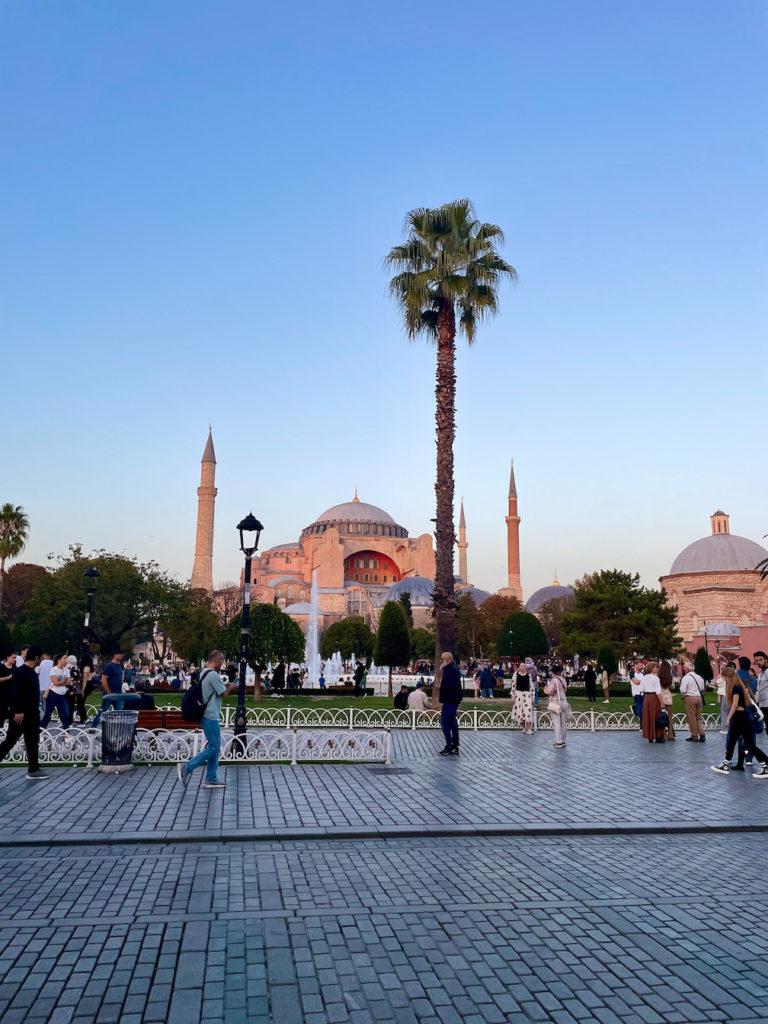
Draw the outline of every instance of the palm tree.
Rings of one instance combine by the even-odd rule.
[[[436,569],[433,599],[436,621],[436,668],[442,651],[454,651],[454,621],[457,604],[454,594],[453,552],[455,540],[453,510],[454,488],[453,444],[455,431],[455,340],[457,328],[472,345],[479,321],[498,312],[497,285],[502,280],[516,281],[516,270],[499,256],[494,245],[503,243],[503,233],[498,226],[477,221],[471,201],[463,198],[434,209],[415,209],[407,214],[405,225],[408,235],[405,242],[392,248],[385,260],[387,266],[397,271],[388,288],[401,310],[406,334],[412,339],[423,334],[437,345],[436,392]]]
[[[0,508],[0,612],[2,609],[2,605],[5,576],[5,564],[7,559],[16,557],[24,548],[28,537],[29,525],[28,517],[21,506],[15,506],[10,503],[4,503]]]

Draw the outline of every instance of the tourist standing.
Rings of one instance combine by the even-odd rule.
[[[554,728],[554,742],[553,746],[557,749],[563,749],[566,745],[567,720],[569,709],[566,692],[567,684],[561,665],[557,664],[553,668],[553,673],[551,679],[544,688],[544,693],[550,698],[547,709]]]
[[[44,714],[45,708],[45,695],[48,691],[50,686],[50,676],[53,665],[53,661],[49,653],[44,651],[37,671],[39,683],[39,687],[40,715]]]
[[[610,677],[607,668],[602,666],[599,679],[603,694],[603,703],[607,705],[610,701],[609,685]]]
[[[23,735],[28,763],[27,778],[31,780],[44,780],[49,777],[40,770],[38,757],[40,728],[39,705],[40,700],[39,679],[36,671],[42,659],[43,651],[39,646],[32,645],[26,649],[25,660],[21,666],[14,669],[11,684],[11,699],[10,712],[13,717],[8,726],[6,737],[0,745],[0,762],[4,759]]]
[[[354,696],[359,697],[363,697],[364,695],[363,682],[365,674],[365,668],[363,662],[357,662],[354,673],[354,683],[355,685]]]
[[[10,712],[11,698],[11,682],[14,669],[16,666],[16,654],[10,653],[0,664],[0,729],[5,725],[6,720],[10,722],[11,716]]]
[[[475,694],[474,692],[475,699],[482,699],[480,692],[480,683],[481,671],[480,667],[477,667],[474,672],[473,679],[474,688]]]
[[[590,703],[596,702],[596,687],[597,675],[591,662],[587,662],[587,665],[584,674],[585,695]]]
[[[680,691],[684,699],[686,719],[690,734],[686,742],[704,742],[706,738],[702,714],[704,699],[704,691],[705,683],[703,678],[694,671],[692,663],[685,663],[686,673],[681,680]]]
[[[641,671],[634,669],[630,679],[630,684],[631,694],[633,698],[633,709],[636,716],[640,721],[640,727],[642,730],[642,713],[644,698],[642,683],[643,676]]]
[[[67,696],[69,672],[66,666],[67,654],[60,654],[54,660],[54,666],[51,670],[49,678],[50,682],[49,688],[44,695],[45,699],[45,712],[40,725],[42,730],[47,728],[54,710],[58,710],[62,727],[67,730],[70,720]]]
[[[87,722],[87,712],[83,695],[82,676],[77,664],[77,658],[73,655],[69,655],[66,664],[69,675],[67,693],[66,697],[68,706],[70,724],[74,724],[76,711],[81,725]]]
[[[759,673],[757,681],[757,688],[756,697],[757,703],[763,713],[766,723],[768,723],[768,655],[762,651],[758,651],[753,654],[753,659]]]
[[[673,677],[671,666],[666,660],[662,660],[660,664],[658,673],[661,687],[660,694],[662,706],[663,710],[667,713],[669,722],[667,729],[667,739],[673,741],[676,739],[674,728],[673,719],[673,695],[672,691]]]
[[[205,706],[201,724],[206,740],[205,748],[185,764],[181,762],[177,763],[177,776],[183,787],[187,786],[192,772],[200,765],[206,764],[206,777],[202,788],[215,789],[224,788],[226,784],[218,778],[218,767],[221,744],[220,717],[223,697],[237,692],[239,682],[232,682],[228,687],[223,681],[219,673],[225,659],[222,651],[214,650],[209,656],[207,668],[200,672],[201,698]]]
[[[755,703],[748,683],[744,682],[733,668],[726,667],[723,671],[723,675],[726,680],[726,692],[729,705],[729,713],[727,722],[728,732],[725,757],[721,764],[711,766],[712,770],[721,774],[728,774],[732,770],[744,770],[744,755],[745,751],[758,760],[763,767],[753,775],[753,779],[768,779],[768,756],[755,743],[752,726],[746,710]],[[738,742],[739,748],[739,759],[737,765],[732,768],[730,762]]]
[[[488,664],[484,663],[481,669],[480,676],[480,685],[482,698],[493,699],[493,694],[494,686],[493,675]]]
[[[439,691],[439,700],[441,704],[441,725],[446,742],[445,748],[439,752],[441,756],[459,755],[459,734],[457,714],[459,705],[463,699],[461,676],[450,652],[443,652],[440,657],[442,669]]]
[[[513,676],[512,685],[512,696],[513,700],[512,717],[520,723],[523,734],[532,735],[533,701],[533,687],[531,677],[525,662],[521,662]]]
[[[659,677],[656,673],[657,666],[654,662],[646,666],[646,671],[642,678],[643,698],[642,723],[642,736],[650,742],[664,743],[666,729],[657,725],[657,719],[662,709],[660,692],[661,688]]]

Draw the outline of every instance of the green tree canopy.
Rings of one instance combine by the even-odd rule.
[[[523,610],[521,604],[516,598],[497,595],[487,598],[479,608],[469,594],[459,598],[455,624],[456,646],[455,654],[458,660],[472,660],[494,655],[500,631],[509,615]]]
[[[409,629],[410,643],[410,654],[412,660],[433,661],[435,650],[435,638],[434,633],[426,629],[419,627]]]
[[[247,662],[259,672],[268,664],[283,660],[289,663],[304,661],[305,641],[303,632],[296,622],[273,604],[260,603],[251,606]],[[235,618],[220,632],[219,645],[228,660],[237,661],[239,657],[241,630],[241,619]]]
[[[413,618],[410,593],[406,591],[400,595],[398,600],[405,612],[407,621],[409,628],[413,628]]]
[[[499,633],[496,646],[498,654],[505,656],[532,657],[548,653],[549,647],[545,632],[536,616],[524,611],[520,611],[508,616]]]
[[[677,607],[667,605],[665,592],[647,589],[640,585],[639,576],[613,569],[596,572],[575,584],[574,609],[563,616],[560,623],[561,641],[570,651],[593,657],[601,646],[611,646],[618,658],[638,656],[651,658],[675,656],[681,650],[682,642],[677,633]]]
[[[22,506],[16,506],[7,502],[0,505],[0,609],[2,608],[3,598],[3,586],[5,578],[5,566],[7,559],[16,557],[25,547],[29,530],[29,520]]]
[[[705,647],[701,646],[696,650],[694,665],[694,671],[702,677],[706,681],[711,681],[714,675],[711,661],[709,656]]]
[[[573,654],[562,641],[561,632],[561,623],[564,615],[573,610],[575,603],[573,595],[567,594],[560,597],[555,597],[543,603],[537,610],[537,616],[543,628],[551,650],[556,651],[562,655]]]
[[[329,658],[338,651],[344,661],[349,660],[354,652],[358,660],[367,660],[372,657],[375,643],[375,637],[361,616],[351,616],[330,625],[323,636],[321,643],[320,652],[323,659]]]
[[[406,666],[410,661],[410,640],[407,616],[401,603],[394,601],[387,601],[381,611],[374,652],[374,659],[377,664],[388,667],[388,695],[392,697],[392,668]]]
[[[603,670],[608,672],[609,678],[616,674],[618,670],[618,660],[615,652],[611,646],[603,646],[598,650],[596,659],[599,672]]]
[[[454,617],[455,607],[453,562],[454,540],[454,468],[453,445],[455,430],[455,341],[457,330],[472,344],[480,320],[496,314],[498,306],[497,287],[502,280],[515,281],[517,272],[499,256],[495,245],[503,243],[503,233],[497,225],[479,222],[469,199],[460,199],[433,209],[413,209],[406,217],[408,236],[404,243],[393,247],[385,259],[388,266],[397,273],[390,281],[390,293],[400,308],[408,337],[425,336],[437,345],[436,390],[436,443],[437,447],[435,555],[436,566],[433,599],[436,621],[436,659],[441,651],[454,651]]]
[[[206,591],[197,589],[190,592],[189,600],[173,610],[161,627],[168,634],[173,648],[183,659],[200,663],[216,646],[220,632],[219,620],[211,606],[211,599]]]
[[[17,622],[25,610],[38,584],[48,576],[48,570],[43,566],[31,563],[17,562],[6,572],[3,584],[3,611],[5,619],[12,625]]]
[[[164,621],[190,597],[188,588],[174,579],[154,561],[140,562],[135,558],[100,550],[85,557],[80,545],[72,545],[67,556],[60,556],[58,567],[41,578],[20,618],[17,628],[24,640],[60,650],[73,649],[82,641],[86,597],[83,587],[83,571],[93,564],[101,575],[99,587],[94,597],[90,633],[91,639],[106,657],[118,652],[131,653],[136,644],[150,639],[156,622]]]

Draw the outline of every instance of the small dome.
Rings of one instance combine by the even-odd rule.
[[[472,598],[475,603],[478,607],[481,605],[491,596],[490,593],[470,585],[460,586],[455,592],[456,599],[468,596]]]
[[[574,593],[573,589],[569,586],[555,585],[551,585],[539,589],[531,595],[525,604],[525,611],[531,613],[535,614],[547,601],[558,598],[572,597]]]
[[[740,628],[729,622],[723,621],[706,626],[705,631],[707,637],[717,636],[732,637],[737,637],[741,635]]]
[[[759,544],[746,538],[728,533],[711,535],[696,541],[684,548],[672,564],[669,575],[708,572],[720,572],[754,570],[757,564],[768,557],[768,551]]]
[[[411,607],[432,607],[432,595],[435,581],[426,577],[412,576],[400,580],[392,585],[387,592],[386,601],[398,601],[404,593],[410,594]]]
[[[290,615],[309,615],[312,611],[312,605],[307,602],[298,602],[288,606],[284,609],[284,613]]]
[[[273,546],[269,548],[265,553],[276,552],[281,551],[301,549],[301,545],[297,542],[292,542]]]

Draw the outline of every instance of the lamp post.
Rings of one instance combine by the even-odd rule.
[[[244,580],[244,596],[241,627],[239,670],[238,703],[234,723],[234,737],[241,737],[241,753],[245,751],[246,716],[245,691],[250,612],[251,561],[258,548],[259,538],[264,526],[250,512],[237,526],[240,536],[240,547],[245,557]]]
[[[88,655],[90,648],[90,622],[92,607],[93,595],[98,587],[101,575],[95,566],[90,566],[82,575],[83,586],[87,596],[86,612],[84,622],[84,629],[85,633],[83,641],[83,653]]]

